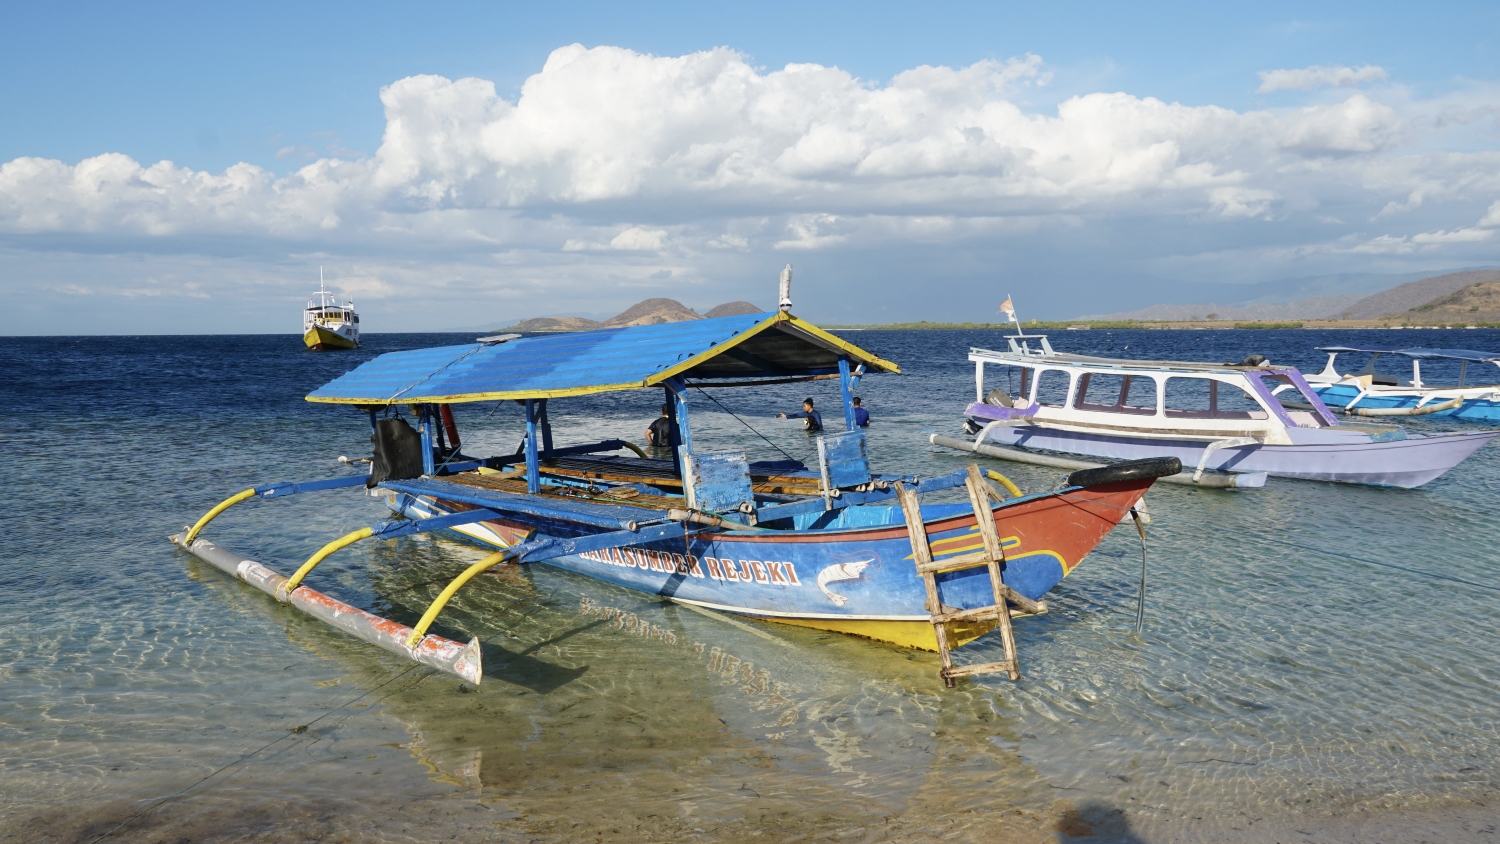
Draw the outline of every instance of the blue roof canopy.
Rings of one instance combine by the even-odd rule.
[[[1489,352],[1454,349],[1424,348],[1412,348],[1401,352],[1406,356],[1418,359],[1450,359],[1477,362],[1483,362],[1500,361],[1500,352]]]
[[[1390,347],[1368,346],[1339,346],[1316,347],[1318,351],[1342,353],[1353,352],[1360,352],[1382,354],[1393,354],[1400,353],[1411,347]]]
[[[482,343],[393,352],[376,357],[307,395],[307,401],[372,406],[407,403],[456,403],[504,399],[553,398],[652,387],[677,376],[698,380],[836,375],[841,357],[872,372],[900,372],[899,367],[787,313],[774,312],[654,325],[636,326],[530,337],[495,343]]]
[[[1477,362],[1491,362],[1500,361],[1500,352],[1489,352],[1455,349],[1445,349],[1418,347],[1328,346],[1330,347],[1319,347],[1319,351],[1334,352],[1361,352],[1398,354],[1415,359],[1447,359]]]

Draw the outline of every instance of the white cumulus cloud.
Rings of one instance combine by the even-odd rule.
[[[1209,266],[1217,259],[1236,271],[1250,263],[1230,243],[1237,237],[1264,256],[1472,254],[1500,227],[1500,193],[1500,159],[1478,119],[1462,121],[1443,116],[1500,114],[1500,87],[1480,84],[1429,102],[1378,91],[1344,92],[1307,106],[1246,110],[1178,103],[1119,91],[1077,94],[1044,109],[1027,104],[1049,73],[1035,54],[956,67],[920,66],[878,82],[815,63],[764,69],[730,48],[659,57],[621,48],[572,45],[557,49],[511,98],[484,79],[418,75],[397,80],[379,91],[386,127],[379,147],[368,156],[345,150],[333,136],[317,139],[325,155],[282,175],[244,162],[213,173],[109,152],[74,163],[30,156],[0,163],[0,252],[99,254],[104,247],[183,256],[359,255],[358,296],[393,300],[439,254],[453,278],[478,279],[525,303],[611,285],[635,293],[722,276],[721,267],[783,262],[766,251],[832,252],[845,257],[903,248],[1033,250],[1047,237],[1072,260],[1075,243],[1126,243],[1182,266]],[[1262,90],[1352,85],[1386,78],[1382,68],[1366,67],[1266,71]],[[1180,221],[1215,230],[1216,250],[1200,260]],[[293,145],[278,152],[282,160],[304,159],[310,148]],[[1373,231],[1351,231],[1345,220],[1371,224]],[[166,289],[134,281],[120,289]]]
[[[1487,228],[1500,227],[1500,200],[1498,200],[1490,205],[1484,217],[1478,222],[1477,226]]]
[[[337,230],[351,238],[422,228],[422,214],[586,205],[628,200],[669,201],[723,215],[778,211],[793,228],[806,227],[794,215],[929,212],[1012,214],[1117,206],[1173,194],[1179,204],[1212,208],[1230,216],[1262,215],[1275,187],[1250,183],[1322,157],[1379,151],[1398,140],[1406,124],[1392,108],[1358,93],[1341,102],[1282,112],[1238,112],[1214,106],[1189,106],[1112,92],[1071,97],[1050,114],[1029,111],[1011,99],[1016,89],[1044,78],[1037,56],[977,63],[960,69],[920,66],[878,87],[836,68],[801,63],[765,73],[724,47],[678,57],[651,56],[619,48],[558,48],[513,101],[500,97],[488,80],[406,77],[381,90],[387,126],[380,149],[368,159],[323,158],[281,178],[248,163],[214,174],[107,154],[72,165],[33,157],[0,165],[0,229],[14,231],[125,231],[152,236],[202,232],[301,237]],[[614,250],[660,249],[652,235],[623,233]],[[802,233],[782,243],[835,244],[840,239]]]
[[[1297,69],[1281,69],[1258,72],[1261,83],[1258,93],[1267,93],[1286,90],[1312,90],[1324,87],[1353,87],[1370,82],[1385,81],[1388,77],[1387,72],[1381,67],[1369,65],[1353,68],[1345,66],[1315,66]]]

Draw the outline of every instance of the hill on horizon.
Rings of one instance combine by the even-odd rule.
[[[1212,318],[1226,320],[1364,319],[1377,318],[1413,307],[1457,290],[1500,271],[1485,269],[1468,269],[1435,275],[1416,273],[1392,274],[1346,274],[1271,282],[1264,285],[1199,285],[1202,294],[1223,293],[1227,295],[1207,303],[1179,304],[1160,304],[1129,311],[1076,318],[1080,320],[1094,319],[1181,320]],[[1253,298],[1238,299],[1246,293],[1259,293]]]
[[[611,318],[601,321],[580,317],[537,317],[523,320],[506,327],[507,330],[526,333],[553,333],[617,327],[671,323],[746,314],[762,313],[761,309],[748,302],[738,301],[717,305],[702,315],[671,298],[657,297],[638,302]]]
[[[1478,283],[1500,281],[1500,270],[1478,270],[1445,274],[1409,282],[1364,298],[1341,312],[1338,317],[1345,319],[1374,319],[1390,316],[1398,316],[1453,294]]]
[[[1453,323],[1500,322],[1500,278],[1475,282],[1453,293],[1434,299],[1396,316],[1407,322],[1428,323],[1432,322]]]

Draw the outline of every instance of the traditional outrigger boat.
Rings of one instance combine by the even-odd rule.
[[[965,425],[973,440],[932,435],[933,443],[1000,457],[1044,451],[1117,459],[1170,455],[1195,470],[1162,480],[1223,486],[1261,486],[1266,475],[1317,480],[1412,488],[1434,480],[1497,436],[1500,431],[1425,434],[1409,433],[1399,426],[1340,423],[1297,369],[1247,361],[1242,365],[1098,358],[1054,352],[1045,335],[1010,336],[1008,352],[973,348],[968,358],[976,364],[976,401],[967,407]],[[985,392],[987,364],[1005,368],[1009,388]]]
[[[477,574],[502,563],[543,563],[704,609],[847,633],[940,652],[943,679],[995,670],[1018,678],[1010,612],[1043,613],[1042,597],[1136,506],[1155,476],[1181,470],[1176,460],[1145,461],[1077,475],[1056,490],[1004,499],[974,467],[933,479],[870,472],[863,432],[853,427],[852,390],[865,374],[900,372],[898,366],[791,315],[786,298],[781,312],[523,338],[508,334],[478,343],[383,354],[309,394],[308,401],[354,407],[368,414],[376,447],[370,475],[255,486],[223,502],[172,541],[215,566],[364,640],[478,683],[479,643],[462,644],[427,632],[451,596]],[[374,616],[302,585],[323,558],[364,538],[390,538],[438,529],[451,530],[498,549],[456,578],[413,626]],[[817,468],[790,461],[750,463],[744,452],[696,448],[688,420],[690,389],[834,379],[841,385],[847,431],[819,436]],[[368,484],[401,518],[356,530],[322,547],[288,578],[199,537],[205,524],[238,501]],[[637,448],[622,440],[556,445],[548,418],[549,403],[566,398],[642,389],[665,391],[672,426],[673,460],[609,454]],[[514,454],[478,458],[462,451],[453,406],[510,400],[524,408],[525,444]],[[954,667],[948,650],[999,627],[1007,657],[1002,662]],[[918,494],[966,487],[968,503],[919,503]],[[417,427],[394,415],[407,407]]]
[[[1490,364],[1500,367],[1500,353],[1467,350],[1417,347],[1330,346],[1318,348],[1329,355],[1323,371],[1305,376],[1313,390],[1327,406],[1342,408],[1346,414],[1370,417],[1391,416],[1431,416],[1492,423],[1500,421],[1500,380],[1486,367],[1492,378],[1475,383],[1469,372],[1469,364]],[[1432,384],[1422,373],[1423,361],[1457,362],[1459,366],[1455,385]],[[1384,355],[1406,357],[1411,363],[1410,379],[1377,371],[1375,362]],[[1341,374],[1336,367],[1336,358],[1343,353],[1366,353],[1371,355],[1362,370]]]

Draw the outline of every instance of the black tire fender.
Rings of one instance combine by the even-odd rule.
[[[1125,461],[1095,468],[1078,470],[1070,474],[1067,479],[1068,485],[1084,487],[1103,484],[1142,479],[1153,479],[1182,473],[1182,463],[1177,457],[1159,457]]]

